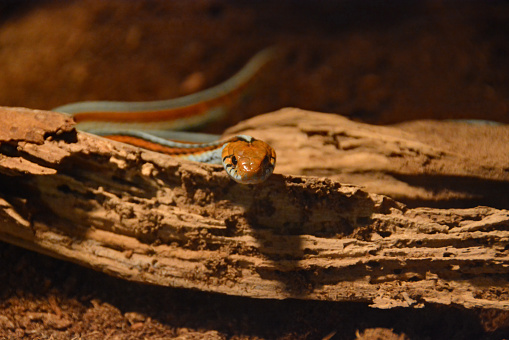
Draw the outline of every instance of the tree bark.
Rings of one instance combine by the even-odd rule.
[[[127,280],[259,298],[290,298],[368,302],[376,308],[419,307],[426,303],[509,310],[509,211],[488,207],[475,207],[464,209],[410,208],[388,197],[325,178],[280,174],[306,172],[302,169],[342,168],[348,161],[367,172],[384,174],[385,168],[423,177],[430,162],[455,162],[454,157],[462,157],[415,140],[410,134],[393,129],[354,123],[340,117],[294,110],[285,110],[259,117],[240,125],[230,132],[251,130],[253,135],[271,141],[278,154],[277,173],[261,185],[241,185],[229,180],[222,167],[179,160],[163,155],[76,131],[70,119],[57,113],[0,107],[0,239],[45,254],[77,263]],[[465,168],[471,178],[497,180],[506,186],[507,169],[493,167],[489,172],[479,163]],[[368,159],[372,157],[380,159],[370,171]],[[336,160],[335,151],[350,154]],[[293,168],[291,158],[307,155],[296,162]]]

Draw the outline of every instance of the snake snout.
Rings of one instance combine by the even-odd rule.
[[[265,181],[273,172],[275,165],[275,153],[274,149],[264,142],[250,137],[250,140],[240,139],[230,143],[223,150],[223,164],[230,177],[236,181],[243,184],[256,184]]]

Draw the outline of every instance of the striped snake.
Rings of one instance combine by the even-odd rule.
[[[242,69],[230,78],[214,87],[186,96],[167,100],[140,102],[94,101],[74,103],[57,107],[53,111],[67,113],[75,119],[78,129],[114,140],[189,160],[214,164],[222,164],[228,175],[237,182],[244,184],[254,184],[263,182],[271,175],[275,167],[276,157],[274,149],[266,143],[250,136],[240,135],[223,140],[217,140],[217,136],[177,131],[198,127],[218,119],[225,115],[230,107],[242,97],[249,85],[260,71],[274,56],[274,49],[266,49],[253,56]]]

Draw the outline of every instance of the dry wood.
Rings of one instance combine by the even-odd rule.
[[[303,177],[275,174],[264,184],[253,186],[239,185],[228,179],[221,167],[177,160],[166,156],[75,131],[67,118],[59,114],[24,109],[0,108],[0,239],[39,252],[78,263],[115,276],[135,281],[260,298],[295,298],[340,301],[365,301],[378,308],[401,306],[419,307],[426,303],[433,303],[509,310],[509,211],[488,207],[462,209],[408,208],[392,199],[325,178]],[[280,158],[278,172],[285,172],[289,167],[292,141],[304,149],[324,136],[358,136],[359,142],[370,140],[371,150],[380,149],[390,155],[402,151],[408,167],[391,165],[403,171],[422,173],[421,168],[411,160],[423,153],[433,161],[448,153],[412,139],[409,134],[393,135],[387,128],[361,125],[343,120],[341,126],[323,123],[318,133],[310,133],[316,125],[295,123],[304,116],[316,123],[325,115],[289,110],[257,118],[260,123],[258,131],[255,120],[246,123],[257,138],[269,135],[269,122],[285,133],[265,138],[275,145]],[[305,161],[311,168],[311,158],[339,166],[329,153],[330,148],[351,150],[356,144],[340,142],[341,149],[334,144],[325,147],[322,156],[309,156]],[[487,173],[478,173],[477,178],[486,178]],[[308,144],[303,140],[302,131],[306,132]],[[400,147],[391,152],[386,151],[395,145]]]
[[[509,208],[509,125],[493,126],[452,122],[424,121],[406,123],[396,127],[375,126],[351,121],[341,116],[293,109],[284,109],[272,114],[259,116],[241,123],[226,132],[230,134],[255,134],[275,147],[278,153],[277,171],[283,174],[324,176],[342,183],[351,183],[365,187],[368,191],[386,195],[411,206],[458,207],[469,207],[484,205],[502,208]]]

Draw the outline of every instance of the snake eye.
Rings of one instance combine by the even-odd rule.
[[[234,166],[238,165],[237,164],[237,160],[235,156],[232,156],[231,161]]]

